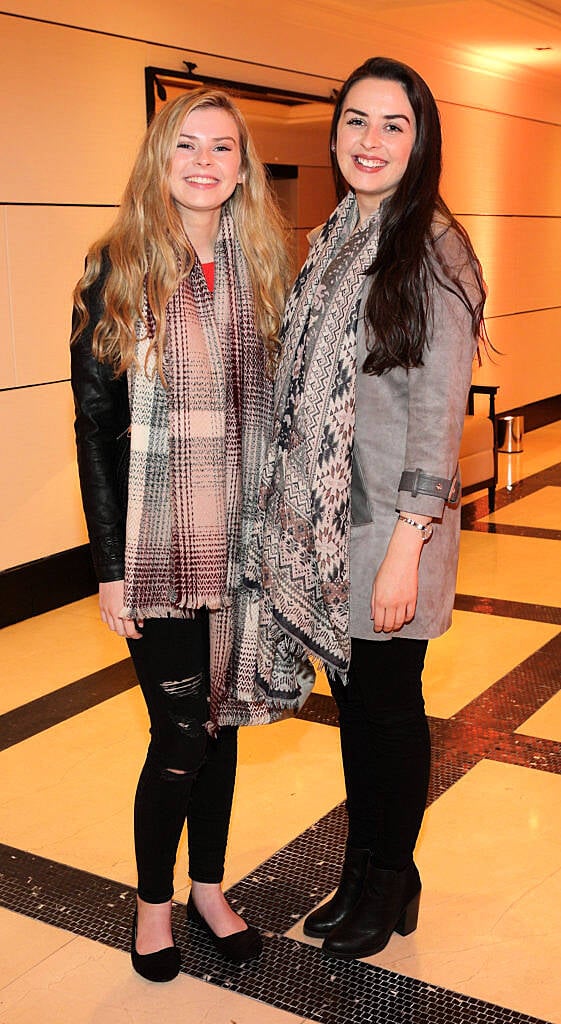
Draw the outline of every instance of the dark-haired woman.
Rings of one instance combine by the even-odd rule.
[[[420,682],[428,640],[443,633],[451,624],[460,532],[458,454],[473,358],[482,335],[485,292],[480,267],[468,237],[440,197],[441,137],[438,110],[428,87],[414,70],[389,58],[372,58],[350,75],[339,94],[332,123],[331,150],[336,177],[346,196],[312,240],[311,252],[290,296],[283,326],[283,355],[275,386],[275,433],[261,495],[261,545],[256,545],[254,576],[262,579],[259,681],[272,697],[294,699],[303,692],[309,655],[324,662],[339,709],[349,828],[341,880],[333,899],[306,917],[304,932],[323,939],[325,953],[343,959],[373,955],[385,946],[394,930],[406,935],[416,927],[421,883],[413,855],[425,807],[429,776],[430,742]]]

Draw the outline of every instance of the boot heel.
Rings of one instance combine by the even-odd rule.
[[[409,902],[404,909],[394,930],[402,936],[406,936],[415,931],[417,927],[421,893],[419,891]]]

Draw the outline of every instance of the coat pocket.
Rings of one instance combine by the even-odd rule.
[[[374,521],[373,510],[370,502],[367,488],[365,475],[362,467],[359,448],[355,443],[353,451],[353,458],[351,488],[351,525],[355,526],[372,523]]]

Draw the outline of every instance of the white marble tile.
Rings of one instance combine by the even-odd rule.
[[[225,879],[227,885],[232,884],[289,842],[345,798],[338,729],[299,720],[291,719],[271,725],[241,729],[240,734],[239,762]]]
[[[517,500],[493,513],[483,517],[482,521],[493,522],[507,525],[524,526],[552,530],[561,530],[561,487],[547,486]]]
[[[55,952],[64,948],[75,938],[67,932],[0,907],[0,1009],[2,1005],[2,990],[10,984],[20,978]]]
[[[515,536],[462,531],[461,540],[457,592],[463,594],[479,595],[506,600],[549,605],[561,607],[560,565],[561,555],[559,543],[555,541]]]
[[[515,732],[550,740],[559,743],[561,742],[561,692],[558,692],[520,726]]]
[[[147,738],[147,719],[140,691],[135,688],[0,753],[0,770],[3,780],[3,797],[0,803],[0,833],[7,844],[132,885],[134,874],[131,829],[134,786],[144,758]]]
[[[47,949],[35,965],[0,987],[0,1024],[134,1024],[150,1024],[161,1019],[167,1024],[302,1024],[302,1017],[281,1011],[257,1001],[182,974],[171,983],[163,985],[148,983],[133,972],[128,955],[83,938],[68,937],[64,947],[49,954]],[[27,920],[27,941],[30,946],[41,941],[46,926]],[[25,931],[25,925],[17,924],[20,935]],[[5,935],[8,940],[12,935],[11,926]]]

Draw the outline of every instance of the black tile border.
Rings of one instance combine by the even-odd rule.
[[[173,905],[173,929],[182,952],[182,973],[320,1024],[418,1024],[548,1024],[541,1019],[381,968],[362,961],[341,962],[328,960],[316,946],[277,934],[265,935],[264,952],[259,961],[240,966],[227,965],[215,951],[206,935],[186,920],[183,905]],[[135,894],[131,887],[0,844],[0,906],[124,952],[128,951]],[[255,919],[261,922],[263,889],[256,892]],[[281,894],[284,901],[293,902],[292,886],[288,885]],[[227,894],[234,898],[240,883]],[[258,870],[266,870],[270,860]],[[139,985],[148,984],[137,979]]]
[[[0,752],[5,749],[63,722],[137,685],[132,660],[128,658],[118,662],[0,715]]]

